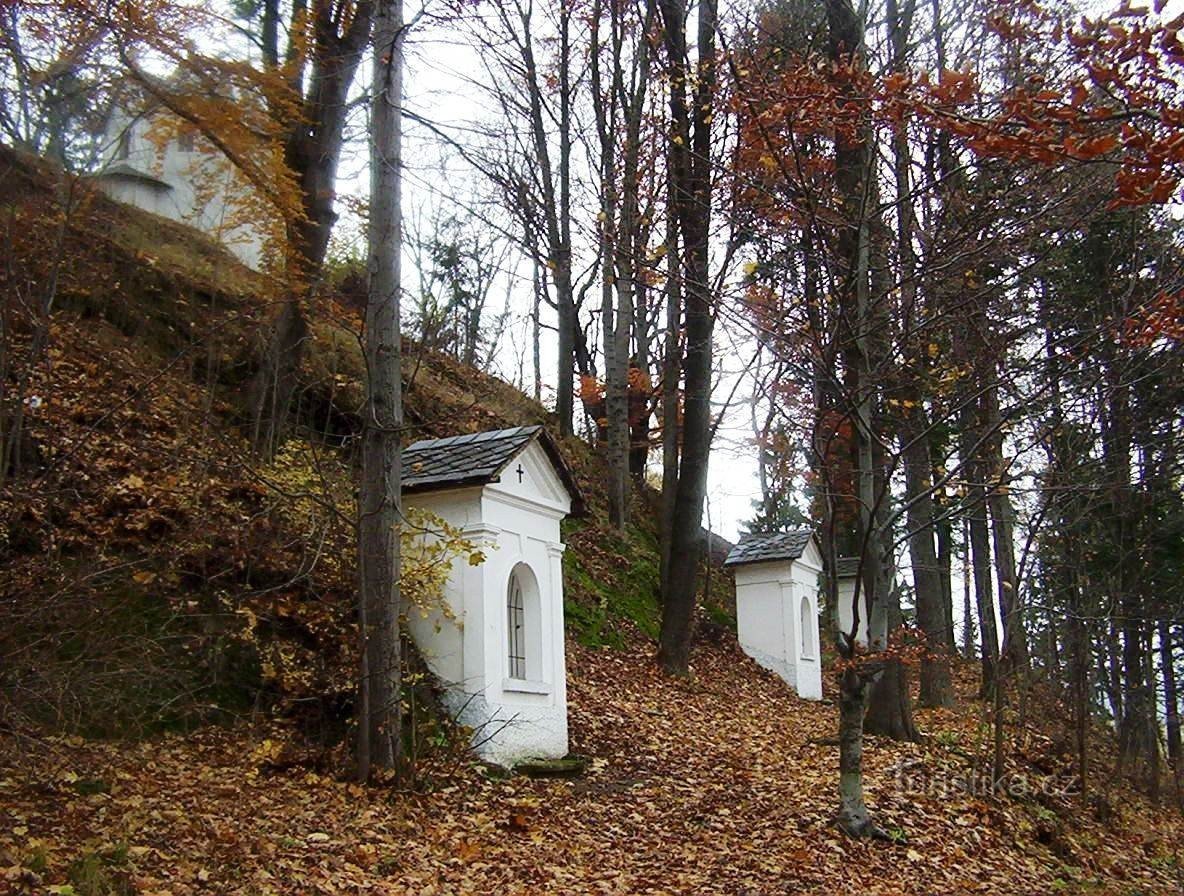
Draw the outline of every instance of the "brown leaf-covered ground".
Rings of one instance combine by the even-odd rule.
[[[78,880],[108,887],[91,892],[198,893],[558,894],[803,893],[920,894],[1179,893],[1184,885],[1184,826],[1173,808],[1153,808],[1124,788],[1110,791],[1108,821],[1077,797],[1057,795],[1068,760],[1035,728],[1024,729],[1012,744],[1017,766],[1034,793],[995,800],[962,792],[941,795],[939,787],[987,749],[978,705],[965,700],[961,710],[919,713],[920,727],[931,736],[923,746],[870,740],[866,755],[870,803],[899,843],[851,842],[831,825],[836,774],[835,708],[827,703],[806,703],[725,643],[699,647],[692,681],[670,681],[657,674],[645,645],[623,651],[571,649],[572,748],[591,757],[589,773],[575,781],[493,780],[470,768],[422,794],[366,789],[305,768],[270,774],[261,760],[263,731],[212,729],[133,744],[57,740],[5,740],[0,780],[0,892],[82,892]],[[894,768],[908,762],[907,784]]]

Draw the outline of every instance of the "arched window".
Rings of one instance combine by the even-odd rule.
[[[506,610],[506,666],[507,678],[512,681],[540,682],[543,678],[542,665],[541,614],[539,585],[533,571],[526,563],[518,563],[512,568],[507,585]]]
[[[801,659],[814,659],[813,615],[810,601],[808,597],[803,597],[800,606],[800,633]]]
[[[507,603],[508,656],[509,664],[509,677],[513,679],[526,679],[526,631],[525,604],[521,579],[516,571],[510,575]]]

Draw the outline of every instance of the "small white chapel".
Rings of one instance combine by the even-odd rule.
[[[781,677],[803,698],[817,700],[822,698],[818,605],[820,578],[823,566],[822,556],[812,530],[802,527],[779,533],[756,533],[743,535],[724,561],[735,579],[738,640],[742,649],[760,665]]]
[[[431,671],[444,683],[446,704],[461,722],[473,729],[472,746],[484,760],[509,767],[528,759],[558,759],[568,754],[561,522],[566,516],[583,513],[583,502],[574,478],[553,440],[540,425],[419,441],[403,450],[402,486],[405,506],[422,508],[457,528],[485,554],[485,561],[473,567],[464,556],[454,560],[443,596],[447,609],[409,613],[409,630]]]

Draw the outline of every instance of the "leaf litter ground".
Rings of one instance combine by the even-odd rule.
[[[84,870],[114,893],[639,894],[910,893],[1179,893],[1182,887],[1180,814],[1166,807],[1157,812],[1126,790],[1111,795],[1118,808],[1104,825],[1078,797],[1058,795],[1046,775],[1042,792],[995,800],[962,791],[942,795],[937,783],[970,767],[982,736],[979,710],[920,712],[919,723],[931,735],[923,746],[868,739],[868,798],[883,825],[903,838],[897,843],[849,841],[831,825],[837,765],[834,706],[798,700],[781,681],[757,668],[730,644],[700,646],[692,680],[666,680],[655,670],[647,647],[596,651],[572,647],[570,673],[572,748],[591,757],[589,773],[576,781],[489,778],[469,768],[427,793],[411,794],[357,786],[304,768],[268,775],[260,765],[260,734],[246,729],[214,728],[132,744],[68,739],[5,739],[0,781],[0,891],[78,893]],[[1045,769],[1059,760],[1034,730],[1016,744]]]

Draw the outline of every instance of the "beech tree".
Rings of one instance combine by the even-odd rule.
[[[578,186],[573,166],[576,126],[573,116],[577,101],[577,50],[572,41],[578,23],[571,4],[561,1],[550,7],[516,2],[493,5],[474,38],[482,50],[482,63],[489,77],[484,86],[501,114],[501,126],[494,131],[493,146],[462,147],[464,156],[502,191],[506,205],[519,224],[523,249],[547,273],[538,293],[552,302],[557,314],[557,349],[556,412],[561,436],[573,433],[576,367],[584,375],[592,375],[590,356],[579,318],[577,273],[573,269],[573,197]],[[553,31],[554,40],[539,39]]]
[[[841,705],[841,820],[852,834],[877,834],[859,790],[862,729],[913,737],[899,642],[886,636],[911,608],[901,602],[893,563],[898,546],[910,546],[912,606],[927,637],[919,651],[927,703],[948,699],[945,670],[953,617],[950,571],[953,517],[969,517],[987,686],[995,729],[994,781],[1008,768],[1004,715],[1009,693],[1022,695],[1031,658],[1032,542],[1048,514],[1015,486],[1025,478],[1025,441],[1042,441],[1050,430],[1034,415],[1051,387],[1036,374],[1043,368],[1039,296],[1046,294],[1047,242],[1096,214],[1104,174],[1088,178],[1036,149],[1029,106],[1011,104],[1016,92],[1030,91],[1030,73],[1038,72],[1042,89],[1070,82],[1077,74],[1043,58],[1041,43],[1016,57],[1007,23],[997,25],[993,46],[1010,63],[1007,77],[987,90],[970,74],[942,69],[936,79],[916,72],[903,54],[917,6],[891,4],[886,24],[887,60],[880,71],[871,68],[861,19],[849,3],[826,3],[829,68],[802,51],[796,56],[773,44],[732,56],[742,131],[740,166],[758,252],[742,311],[761,343],[813,397],[817,407],[809,440],[831,584],[840,553],[860,558],[852,628],[839,634]],[[1113,707],[1144,691],[1145,673],[1124,686],[1123,665],[1148,666],[1148,627],[1137,624],[1121,644],[1137,645],[1112,677]],[[1096,361],[1106,355],[1107,326],[1083,327],[1071,355]],[[889,179],[878,175],[873,159],[882,146],[893,163]],[[998,116],[978,114],[959,124],[972,102],[1004,109]],[[934,7],[934,56],[943,61],[941,13]],[[869,622],[870,655],[854,644],[860,620]],[[774,34],[787,10],[768,10],[760,25]],[[778,280],[787,271],[791,290],[781,295]],[[998,641],[993,634],[997,609],[1004,623]],[[895,233],[883,213],[895,209]],[[1165,308],[1163,299],[1141,306]]]
[[[698,578],[701,531],[713,421],[711,408],[713,339],[716,303],[710,261],[712,210],[712,137],[718,75],[716,53],[717,11],[715,0],[701,0],[696,9],[696,56],[693,63],[689,52],[687,7],[681,0],[659,0],[670,113],[670,214],[677,223],[678,284],[682,295],[686,339],[680,366],[684,379],[680,450],[671,492],[663,494],[671,509],[666,515],[668,555],[662,587],[662,619],[658,662],[670,674],[687,674]],[[665,390],[676,385],[667,380]]]
[[[368,780],[374,769],[395,769],[401,757],[400,572],[400,441],[402,433],[402,408],[400,308],[402,235],[401,204],[403,45],[405,34],[402,0],[383,0],[377,11],[374,38],[370,136],[371,199],[368,230],[369,274],[364,340],[367,374],[361,476],[358,501],[359,629],[361,637],[357,761],[359,779]]]
[[[296,383],[296,375],[309,329],[301,301],[309,283],[315,280],[325,257],[331,230],[337,217],[334,204],[338,168],[344,143],[351,88],[370,37],[375,4],[366,0],[294,0],[286,9],[281,0],[265,0],[251,11],[260,21],[259,41],[263,71],[279,79],[286,89],[273,94],[280,102],[273,105],[273,114],[284,116],[284,162],[299,186],[302,214],[292,218],[289,228],[288,295],[274,321],[251,388],[253,409],[252,442],[257,451],[270,455],[282,437]],[[281,56],[280,33],[285,11],[288,41]],[[285,106],[295,103],[296,114],[284,113]]]

